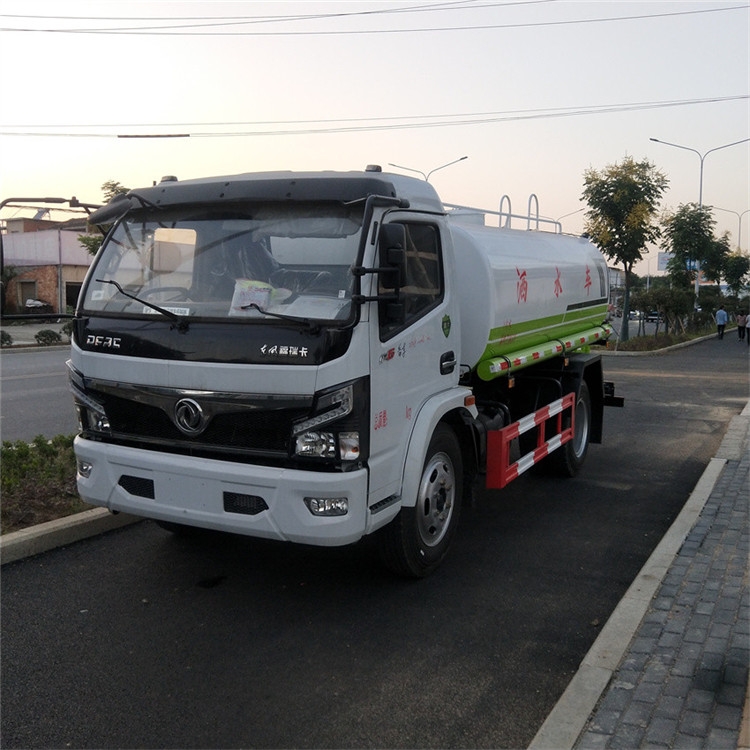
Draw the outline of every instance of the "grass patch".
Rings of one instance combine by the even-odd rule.
[[[705,335],[704,333],[700,334],[665,334],[661,333],[657,336],[651,335],[633,337],[625,342],[620,341],[617,345],[617,351],[655,351],[681,343],[687,342]],[[613,344],[611,348],[615,348]]]
[[[702,331],[678,334],[668,333],[660,333],[657,335],[651,335],[631,336],[627,342],[620,341],[618,343],[614,337],[610,338],[607,348],[611,350],[636,352],[657,351],[677,344],[689,342],[716,333],[715,329],[711,328]]]
[[[73,448],[73,435],[60,435],[50,440],[40,435],[30,443],[25,441],[3,442],[0,454],[1,469],[0,476],[0,494],[2,501],[0,508],[0,533],[4,534],[83,511],[93,507],[81,501],[76,488],[76,464]]]

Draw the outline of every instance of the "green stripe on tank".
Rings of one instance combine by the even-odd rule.
[[[512,352],[522,348],[533,347],[555,339],[565,338],[603,323],[606,317],[608,305],[606,303],[578,310],[571,310],[561,314],[491,329],[490,339],[480,361]]]

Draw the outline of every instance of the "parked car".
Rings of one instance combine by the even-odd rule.
[[[653,323],[660,322],[664,322],[664,318],[663,314],[657,311],[650,311],[647,316],[646,321]]]
[[[52,313],[53,309],[52,305],[42,300],[36,299],[27,299],[24,306],[24,314],[41,314]]]

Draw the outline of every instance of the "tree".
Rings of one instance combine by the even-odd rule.
[[[739,298],[742,290],[750,278],[750,258],[739,253],[733,253],[726,257],[724,269],[724,277],[728,286],[735,296]]]
[[[628,327],[630,287],[633,266],[642,258],[646,245],[660,237],[660,229],[655,220],[656,212],[662,196],[669,183],[666,177],[646,160],[637,162],[631,157],[625,157],[621,163],[609,165],[602,170],[588,169],[584,174],[584,189],[582,197],[590,207],[586,213],[585,229],[593,242],[599,246],[606,256],[623,267],[625,280],[621,340],[628,340]]]
[[[130,189],[121,185],[118,181],[109,180],[102,184],[101,188],[106,202],[111,201],[115,196],[128,193]]]
[[[659,334],[659,326],[663,316],[665,326],[665,333],[669,333],[670,329],[676,334],[684,332],[685,328],[683,321],[685,316],[693,309],[693,298],[690,292],[670,286],[666,278],[658,278],[648,291],[633,291],[632,298],[634,307],[643,311],[657,311],[659,315],[654,331],[655,336]],[[645,334],[645,325],[642,317],[639,324]]]
[[[102,184],[101,189],[106,202],[110,201],[116,196],[122,194],[126,194],[130,189],[121,185],[118,181],[109,180]],[[92,255],[96,254],[102,242],[102,237],[98,234],[83,234],[78,236],[79,243]]]
[[[714,235],[715,221],[710,207],[690,203],[680,205],[675,214],[668,214],[663,220],[663,249],[673,254],[666,268],[674,281],[682,285],[691,280],[695,268],[699,267],[706,280],[719,284],[725,270],[726,260],[731,250],[728,233],[717,239]]]

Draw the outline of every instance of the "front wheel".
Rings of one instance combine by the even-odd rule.
[[[447,426],[441,424],[436,428],[429,445],[420,481],[415,506],[402,508],[398,516],[380,532],[380,553],[384,563],[391,571],[404,576],[418,578],[428,575],[438,567],[446,555],[456,530],[460,511],[463,482],[463,472],[460,448],[455,433]]]

